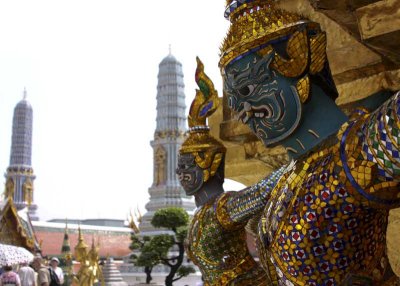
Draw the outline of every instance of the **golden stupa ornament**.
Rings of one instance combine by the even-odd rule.
[[[308,74],[314,75],[322,71],[326,62],[326,37],[325,33],[321,31],[319,24],[311,21],[299,15],[285,11],[276,7],[276,1],[270,0],[228,0],[225,12],[225,17],[229,19],[231,23],[230,27],[220,49],[221,52],[219,66],[224,74],[224,69],[229,63],[242,57],[250,53],[257,53],[261,55],[274,52],[274,60],[270,66],[286,77],[297,78],[302,81],[298,83],[297,90],[303,103],[308,99],[310,89],[309,85]],[[283,42],[287,42],[286,49],[286,53],[284,56],[275,51],[274,46]]]
[[[196,82],[199,88],[191,105],[188,118],[189,130],[188,135],[186,139],[179,150],[180,154],[187,153],[192,153],[195,158],[196,164],[203,169],[204,178],[204,182],[214,175],[220,165],[223,155],[226,151],[226,148],[217,140],[209,134],[209,128],[207,125],[207,118],[215,112],[219,105],[218,93],[214,88],[214,84],[213,83],[204,72],[204,66],[200,59],[197,56],[197,65],[195,77]]]

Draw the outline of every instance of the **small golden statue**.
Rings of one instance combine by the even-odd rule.
[[[91,286],[100,281],[103,286],[104,282],[102,271],[99,264],[98,247],[96,247],[93,239],[91,248],[88,252],[88,247],[84,241],[81,233],[81,229],[79,227],[79,234],[78,243],[75,248],[75,252],[76,260],[80,262],[80,268],[77,275],[74,278],[74,282],[80,286]]]

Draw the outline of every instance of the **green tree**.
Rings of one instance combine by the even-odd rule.
[[[131,233],[131,245],[128,247],[133,251],[141,251],[140,255],[132,254],[130,258],[132,259],[133,263],[137,266],[144,267],[144,271],[146,274],[146,284],[150,283],[152,279],[151,273],[154,266],[158,264],[157,259],[157,252],[151,250],[149,244],[151,239],[147,236],[140,238],[135,233]]]
[[[174,281],[176,281],[196,271],[192,267],[182,265],[184,256],[184,241],[187,235],[187,229],[189,220],[189,216],[184,209],[175,207],[169,207],[156,211],[151,222],[154,227],[165,228],[172,231],[175,235],[163,234],[154,236],[150,238],[146,237],[140,238],[133,233],[131,237],[132,241],[130,249],[133,250],[139,250],[140,254],[132,257],[136,266],[145,266],[146,278],[146,284],[150,283],[151,279],[151,272],[154,266],[158,264],[163,264],[169,267],[170,271],[165,280],[165,286],[172,286]],[[170,251],[176,245],[179,254],[171,256],[168,255]]]

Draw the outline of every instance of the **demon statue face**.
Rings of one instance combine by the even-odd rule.
[[[176,171],[180,183],[185,191],[186,195],[193,195],[200,189],[203,184],[204,177],[203,173],[203,169],[202,169],[196,164],[194,155],[190,153],[186,153],[178,155],[178,165]]]
[[[265,55],[260,55],[256,53],[251,53],[231,63],[225,68],[224,79],[224,87],[228,100],[228,104],[230,108],[237,112],[239,120],[248,125],[252,131],[266,146],[273,144],[282,140],[289,136],[298,126],[301,118],[302,107],[300,98],[296,88],[297,79],[284,76],[270,67],[274,59],[274,53],[269,53]]]
[[[315,83],[321,79],[324,83],[332,82],[326,58],[326,34],[322,32],[318,24],[300,16],[274,7],[276,1],[231,1],[225,15],[232,22],[221,46],[221,55],[219,65],[224,81],[224,87],[229,107],[236,112],[239,119],[249,126],[254,134],[267,146],[287,139],[299,126],[302,116],[303,104],[307,104],[311,98],[311,83]]]

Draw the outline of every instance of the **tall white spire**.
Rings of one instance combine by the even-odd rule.
[[[181,207],[192,213],[195,207],[193,199],[186,196],[180,184],[175,171],[177,164],[177,158],[179,149],[184,139],[184,134],[186,131],[186,111],[182,65],[171,53],[163,59],[159,65],[159,69],[157,91],[157,110],[156,127],[154,139],[151,143],[153,150],[153,169],[154,177],[152,186],[149,188],[150,200],[146,205],[146,212],[143,217],[139,229],[147,235],[152,235],[149,233],[157,231],[150,223],[152,217],[155,211],[161,208],[169,206]]]

